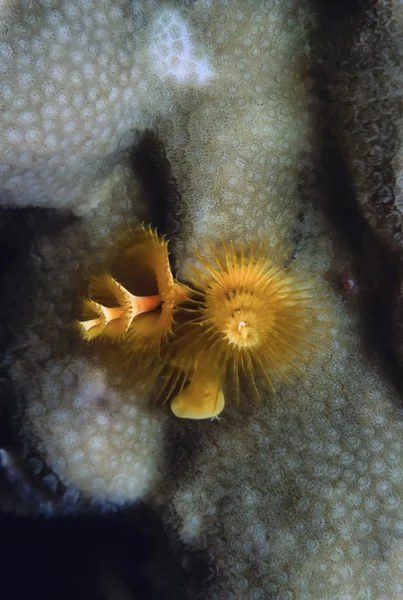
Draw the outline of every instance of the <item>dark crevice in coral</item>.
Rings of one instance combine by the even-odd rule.
[[[209,593],[214,585],[215,579],[216,569],[207,550],[202,550],[193,547],[188,544],[184,545],[178,537],[177,531],[177,527],[172,524],[169,500],[164,508],[157,511],[159,515],[163,512],[164,529],[166,536],[167,549],[171,558],[178,565],[180,565],[180,576],[182,583],[180,587],[181,593],[177,598],[193,598],[202,600],[203,598],[210,597]],[[170,477],[170,488],[174,487]],[[175,516],[172,522],[176,522],[177,516]]]
[[[167,222],[166,214],[167,206],[166,207],[168,193],[167,170],[168,166],[164,154],[164,148],[154,133],[147,129],[141,136],[138,142],[134,148],[131,155],[131,162],[136,175],[140,183],[149,212],[150,216],[150,223],[153,227],[158,229],[161,234],[166,234]]]
[[[18,348],[15,343],[15,333],[27,333],[30,320],[30,309],[37,293],[37,282],[35,276],[38,266],[34,261],[41,261],[37,246],[37,239],[45,235],[50,238],[59,236],[61,231],[75,223],[78,219],[69,212],[61,210],[50,210],[30,208],[15,210],[3,209],[0,213],[0,254],[2,259],[0,266],[0,349],[1,353],[0,372],[0,450],[2,454],[0,458],[0,505],[4,510],[8,505],[14,512],[33,513],[38,514],[47,502],[54,503],[54,494],[49,494],[44,483],[51,474],[49,469],[38,476],[31,472],[29,465],[30,456],[21,438],[21,416],[25,401],[15,389],[8,375],[9,368],[29,346],[29,339]]]
[[[0,354],[0,377],[3,392],[1,396],[0,407],[1,418],[0,447],[6,447],[14,437],[13,424],[15,419],[18,402],[7,374],[9,367],[18,354],[18,349],[12,349],[15,331],[23,331],[28,322],[29,308],[33,302],[36,291],[35,271],[33,261],[32,251],[35,247],[37,237],[44,234],[51,237],[59,235],[60,231],[76,220],[69,212],[29,208],[16,210],[3,209],[0,213]]]
[[[356,2],[353,12],[344,12],[327,2],[328,10],[322,5],[319,11],[318,27],[313,40],[314,53],[312,73],[315,83],[314,92],[323,109],[313,115],[317,124],[317,146],[319,150],[318,188],[322,190],[322,205],[351,258],[351,273],[357,284],[356,306],[362,322],[362,336],[368,356],[379,355],[385,374],[403,394],[403,369],[399,361],[399,341],[396,334],[396,299],[399,288],[401,263],[384,234],[383,224],[379,227],[379,215],[373,220],[368,217],[374,206],[388,206],[389,194],[393,194],[394,178],[390,166],[399,142],[395,131],[385,139],[385,129],[393,115],[393,111],[385,117],[378,129],[381,140],[365,138],[365,127],[371,128],[371,114],[383,101],[376,97],[365,97],[372,89],[356,89],[356,82],[363,64],[354,60],[353,48],[362,32],[374,32],[379,24],[376,20],[376,2]],[[382,152],[376,172],[371,168],[371,146],[380,143]],[[381,78],[381,73],[367,63],[368,77]],[[364,165],[353,168],[360,154]],[[363,207],[362,198],[367,198],[368,204]],[[366,110],[365,102],[374,106]],[[383,41],[375,34],[373,40]],[[360,101],[358,92],[364,95]]]
[[[10,447],[14,442],[14,433],[16,414],[16,406],[17,404],[15,394],[10,380],[8,376],[5,372],[0,372],[0,449]]]
[[[44,599],[51,598],[87,600],[121,598],[127,600],[167,600],[184,598],[183,592],[185,575],[175,558],[160,519],[152,509],[142,504],[131,510],[111,515],[99,515],[52,519],[33,518],[22,518],[0,515],[0,524],[2,532],[2,598],[23,598],[27,595]]]
[[[158,229],[159,233],[171,239],[170,250],[175,250],[175,235],[178,224],[175,216],[182,201],[175,178],[162,141],[154,131],[146,130],[141,136],[138,143],[132,152],[130,161],[140,184],[145,201],[149,211],[151,225]],[[175,251],[172,257],[172,268],[175,272]]]
[[[360,20],[362,24],[365,17],[365,11],[374,6],[374,0],[311,0],[311,7],[317,16],[319,28],[325,27],[328,32],[330,27],[339,26],[345,32],[345,26],[348,22],[352,23],[354,27],[360,26]]]
[[[340,150],[331,139],[331,135],[328,131],[326,141],[322,146],[325,158],[322,163],[324,178],[321,183],[327,200],[325,208],[330,219],[352,256],[351,273],[357,284],[358,294],[355,298],[356,306],[363,325],[361,332],[366,342],[366,347],[370,354],[376,353],[383,363],[386,374],[403,394],[403,370],[397,358],[397,346],[394,304],[398,288],[400,268],[400,262],[385,243],[375,234],[365,221],[357,207],[355,197],[348,179],[346,166]]]
[[[403,235],[403,220],[394,195],[395,179],[393,164],[399,151],[401,140],[397,125],[403,108],[401,95],[397,85],[403,74],[403,68],[399,47],[402,35],[396,34],[391,3],[379,0],[355,3],[355,13],[340,13],[333,8],[328,14],[321,6],[318,33],[319,40],[317,64],[326,77],[326,95],[328,110],[332,120],[332,133],[342,152],[349,170],[358,205],[364,217],[379,236],[383,238],[397,254],[401,254]]]
[[[68,212],[28,208],[29,209],[9,210],[3,209],[0,213],[0,313],[0,345],[1,359],[0,370],[5,367],[3,362],[7,362],[7,350],[10,346],[10,333],[13,329],[13,325],[17,325],[19,330],[23,330],[23,312],[32,302],[35,292],[35,283],[33,279],[32,256],[31,251],[35,247],[36,241],[42,234],[51,237],[57,237],[61,230],[75,222],[78,219]]]
[[[129,522],[132,528],[141,533],[147,538],[150,547],[148,559],[143,568],[143,573],[146,579],[153,582],[154,590],[153,598],[176,598],[180,600],[189,596],[185,591],[201,589],[202,581],[205,575],[205,562],[203,554],[199,553],[186,551],[178,541],[175,532],[162,523],[162,519],[155,511],[145,504],[141,504],[122,513],[122,517]],[[158,578],[154,577],[158,571]],[[194,594],[189,597],[196,597]]]
[[[198,457],[205,452],[208,435],[213,433],[212,428],[220,426],[220,422],[213,423],[208,419],[198,421],[194,420],[178,419],[171,414],[167,439],[170,441],[166,445],[166,470],[169,481],[169,487],[167,480],[163,479],[157,489],[153,490],[153,497],[159,498],[160,506],[163,498],[163,505],[158,510],[163,513],[167,531],[174,553],[182,563],[186,574],[186,589],[188,598],[203,598],[210,597],[209,593],[216,583],[216,566],[213,559],[207,550],[194,549],[189,547],[183,548],[177,538],[177,533],[171,522],[176,523],[178,517],[175,513],[173,500],[175,493],[194,472],[194,464],[197,464]],[[199,544],[203,546],[202,539]],[[234,417],[236,423],[238,417]]]
[[[15,568],[24,570],[24,579],[13,586],[5,585],[5,589],[12,590],[11,598],[24,597],[28,592],[42,598],[112,598],[121,597],[127,600],[166,600],[173,598],[197,597],[198,590],[203,589],[211,571],[204,553],[182,548],[173,530],[163,524],[160,516],[150,507],[143,503],[124,509],[108,504],[100,505],[84,499],[78,492],[76,497],[60,483],[41,458],[28,450],[14,445],[5,453],[1,452],[0,485],[0,522],[4,555],[1,562],[7,573],[6,582],[16,576]],[[41,554],[33,551],[39,537],[41,541]],[[46,570],[40,567],[46,563]]]

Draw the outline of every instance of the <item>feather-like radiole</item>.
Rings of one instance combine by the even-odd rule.
[[[130,327],[134,318],[143,313],[157,310],[161,304],[161,299],[159,294],[143,297],[133,295],[108,274],[91,278],[88,293],[90,297],[83,301],[83,320],[78,322],[83,338],[89,340],[101,335],[112,338],[124,335]],[[98,298],[96,302],[93,298]]]
[[[238,399],[241,375],[246,378],[259,398],[258,377],[263,377],[273,391],[275,377],[288,378],[288,372],[301,372],[301,366],[310,359],[323,324],[319,325],[320,297],[309,276],[296,272],[266,251],[264,246],[251,245],[248,249],[223,242],[220,249],[210,248],[211,259],[194,252],[200,266],[191,268],[188,286],[175,280],[170,269],[167,241],[150,228],[141,227],[121,238],[116,246],[116,258],[109,274],[92,278],[87,297],[83,302],[82,318],[78,323],[82,337],[88,341],[98,337],[115,341],[121,349],[123,360],[129,368],[128,372],[148,390],[158,381],[159,397],[171,401],[171,408],[175,415],[182,418],[201,419],[218,416],[225,404],[223,386],[227,375],[232,375],[236,386],[235,394]]]
[[[205,362],[219,372],[222,378],[232,374],[236,387],[236,396],[239,397],[239,379],[242,374],[252,386],[257,396],[259,395],[256,379],[262,376],[273,391],[275,377],[286,378],[289,372],[301,372],[301,366],[309,360],[317,349],[323,326],[317,319],[320,308],[318,287],[307,274],[295,272],[282,261],[275,260],[273,254],[265,251],[264,244],[259,247],[253,244],[246,250],[242,244],[238,245],[222,243],[220,251],[210,246],[211,259],[205,258],[195,251],[200,267],[190,267],[189,281],[199,294],[193,301],[193,306],[183,335],[179,330],[176,341],[178,354],[183,354],[185,348],[187,357],[205,356]]]
[[[130,365],[134,362],[139,365],[143,361],[151,362],[159,353],[160,347],[172,332],[174,313],[178,305],[188,297],[190,292],[188,287],[174,280],[169,263],[168,244],[166,240],[158,235],[156,231],[150,227],[141,227],[129,231],[117,241],[115,248],[116,256],[111,266],[111,273],[91,278],[88,290],[88,297],[82,302],[82,315],[77,324],[82,337],[88,341],[98,337],[117,341],[122,351],[122,360]]]

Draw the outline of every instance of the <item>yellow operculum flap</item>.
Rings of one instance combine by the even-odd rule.
[[[215,374],[210,372],[205,368],[196,368],[188,386],[174,398],[171,404],[171,410],[178,418],[197,419],[203,419],[215,417],[223,410],[225,402],[220,378]]]

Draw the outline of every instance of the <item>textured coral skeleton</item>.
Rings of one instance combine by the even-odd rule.
[[[380,356],[364,343],[360,316],[329,287],[329,308],[336,321],[329,329],[329,341],[316,363],[308,364],[297,386],[283,382],[276,395],[263,390],[263,402],[253,403],[247,392],[238,406],[228,401],[219,423],[169,419],[165,411],[152,410],[141,394],[127,389],[119,377],[110,376],[89,347],[85,354],[71,329],[78,282],[107,263],[106,247],[114,228],[133,221],[150,222],[142,189],[127,160],[142,128],[157,130],[176,180],[180,199],[167,223],[181,282],[190,265],[197,262],[190,251],[195,245],[203,257],[210,254],[204,240],[234,239],[235,243],[267,239],[273,247],[294,248],[300,262],[324,277],[336,257],[347,254],[343,239],[328,222],[312,173],[318,156],[311,135],[316,126],[306,51],[311,47],[300,35],[312,21],[308,3],[258,0],[174,2],[45,0],[17,2],[2,2],[0,18],[0,104],[0,191],[2,205],[69,207],[82,217],[54,233],[34,227],[32,243],[1,287],[8,299],[5,319],[9,380],[23,402],[19,418],[24,443],[33,446],[67,490],[62,505],[82,494],[97,506],[124,505],[143,499],[154,506],[191,557],[193,549],[207,557],[214,574],[197,593],[206,600],[266,598],[324,600],[346,599],[401,600],[403,567],[402,557],[403,429],[399,391],[380,364]],[[400,1],[367,0],[373,10],[354,19],[348,2],[340,4],[345,20],[333,19],[338,33],[332,46],[323,29],[326,45],[334,50],[337,85],[330,86],[335,139],[345,140],[341,152],[363,213],[377,226],[364,202],[387,199],[379,172],[401,178],[399,153],[388,133],[401,130],[401,116],[393,113],[399,100],[401,76],[390,61],[390,37],[402,22]],[[208,409],[223,402],[218,388],[200,370],[191,382],[205,392]],[[395,249],[400,230],[382,221],[381,234]],[[189,385],[176,399],[179,412],[188,408]],[[346,25],[356,28],[351,39],[345,40]],[[381,215],[392,206],[379,204]]]
[[[177,9],[148,10],[144,2],[83,0],[83,2],[24,0],[20,3],[9,2],[0,7],[0,62],[1,66],[0,101],[3,109],[0,127],[0,205],[73,208],[78,215],[91,207],[83,203],[84,196],[88,199],[95,180],[107,180],[115,166],[125,162],[125,154],[138,139],[138,132],[152,124],[157,114],[169,114],[174,94],[190,87],[204,85],[213,75],[213,70],[194,37],[191,29]],[[14,26],[1,28],[3,20],[7,25],[7,18],[17,21]],[[95,204],[102,201],[100,195],[92,197]]]

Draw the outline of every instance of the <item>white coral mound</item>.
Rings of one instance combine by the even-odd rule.
[[[38,397],[36,386],[26,386],[27,403],[25,427],[33,436],[39,451],[65,484],[75,486],[85,495],[100,501],[110,501],[120,504],[142,498],[149,490],[157,478],[163,438],[163,422],[140,407],[135,395],[119,393],[108,381],[106,374],[100,369],[85,360],[74,360],[69,357],[61,361],[54,360],[48,363],[40,379],[42,396]]]

